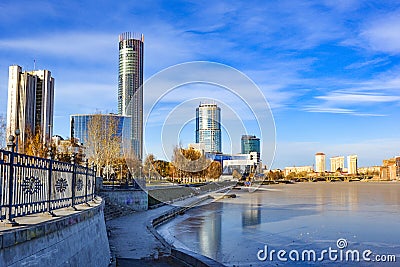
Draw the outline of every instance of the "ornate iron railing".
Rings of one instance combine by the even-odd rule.
[[[53,211],[65,207],[72,207],[93,200],[95,187],[95,169],[88,167],[87,163],[83,166],[72,163],[61,162],[55,160],[36,157],[15,153],[11,151],[0,150],[0,219],[15,223],[14,218],[32,214],[47,212],[54,215]]]

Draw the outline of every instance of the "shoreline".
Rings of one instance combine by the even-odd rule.
[[[183,199],[177,200],[157,208],[139,212],[113,219],[107,222],[107,227],[109,230],[109,243],[112,255],[114,267],[117,262],[137,262],[157,264],[157,262],[167,258],[175,259],[180,262],[189,262],[190,265],[197,266],[226,266],[218,262],[203,255],[182,249],[176,248],[168,243],[158,232],[155,227],[164,223],[192,208],[202,205],[213,193],[228,190],[232,186],[225,186],[211,192],[203,192],[203,194]]]
[[[169,248],[171,256],[192,266],[203,266],[222,267],[227,266],[211,258],[193,251],[184,249],[182,248],[178,248],[166,241],[165,238],[155,229],[159,226],[174,219],[177,216],[192,208],[198,207],[198,204],[200,204],[214,198],[209,195],[200,198],[192,202],[187,206],[177,207],[170,211],[164,213],[157,217],[153,218],[147,226],[147,229],[165,246]],[[206,205],[210,203],[204,204]]]

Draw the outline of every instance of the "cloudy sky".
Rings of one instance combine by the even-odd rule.
[[[400,154],[400,109],[400,4],[396,1],[356,1],[350,0],[290,1],[176,1],[6,1],[0,2],[0,113],[6,114],[7,95],[8,65],[19,64],[25,70],[32,70],[36,59],[36,69],[50,69],[56,81],[54,133],[69,137],[69,115],[77,113],[117,112],[118,34],[128,31],[145,34],[145,79],[170,66],[189,61],[210,61],[225,64],[237,69],[253,80],[262,91],[272,110],[276,127],[276,155],[272,168],[282,168],[288,166],[313,165],[315,152],[325,152],[328,156],[358,154],[360,166],[380,165],[382,159]],[[238,149],[240,140],[232,141],[234,152]],[[151,92],[145,92],[145,102],[151,98]]]

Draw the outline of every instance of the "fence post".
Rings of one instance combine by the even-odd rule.
[[[47,154],[49,162],[48,177],[48,196],[47,205],[48,213],[54,217],[56,217],[56,214],[52,211],[51,206],[51,201],[52,183],[52,177],[53,161],[52,157],[51,148],[50,148]]]
[[[88,180],[89,170],[88,159],[86,159],[85,162],[85,180],[86,178],[85,187],[85,201],[86,205],[90,206],[90,204],[88,202],[88,182],[89,178]]]
[[[91,192],[92,200],[94,199],[97,200],[95,195],[95,191],[97,175],[97,164],[96,166],[93,162],[93,168],[92,166],[93,174],[91,189],[93,191]]]
[[[7,147],[10,152],[9,166],[9,175],[8,180],[9,178],[8,185],[8,202],[9,200],[8,207],[8,224],[14,226],[19,224],[15,221],[13,214],[13,210],[14,190],[14,154],[15,146],[16,146],[14,142],[15,138],[13,135],[10,135],[8,140]]]
[[[71,157],[71,164],[73,165],[72,182],[71,188],[72,192],[72,208],[75,210],[77,210],[75,206],[75,194],[76,178],[76,171],[75,158],[75,154],[73,153]]]

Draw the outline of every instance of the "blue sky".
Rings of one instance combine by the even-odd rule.
[[[145,34],[145,79],[171,65],[195,60],[219,62],[233,67],[249,76],[260,88],[271,106],[276,126],[276,154],[273,169],[288,166],[313,165],[315,152],[323,151],[328,156],[358,154],[360,166],[381,164],[382,159],[400,154],[400,127],[398,122],[400,97],[400,4],[396,1],[359,1],[345,0],[327,1],[197,1],[7,1],[0,2],[0,113],[6,114],[8,65],[19,64],[26,70],[32,70],[35,58],[37,69],[50,69],[56,81],[54,132],[69,137],[69,114],[90,113],[100,110],[104,112],[117,112],[118,34],[127,31]],[[237,150],[239,141],[234,142],[233,150]],[[145,101],[151,93],[145,91]]]

